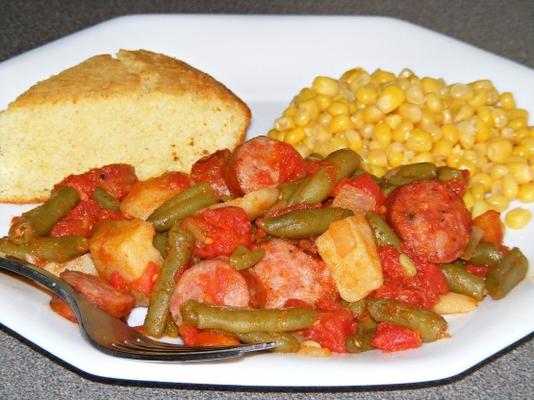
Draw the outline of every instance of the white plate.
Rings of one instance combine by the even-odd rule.
[[[61,39],[0,64],[0,110],[35,82],[98,53],[115,53],[119,48],[133,49],[144,48],[168,54],[184,60],[220,79],[251,106],[254,117],[249,136],[264,133],[270,128],[273,120],[301,87],[308,86],[316,75],[338,76],[347,69],[360,65],[371,71],[378,67],[397,72],[408,66],[418,74],[444,78],[448,82],[468,82],[483,78],[492,79],[499,91],[513,91],[520,107],[534,109],[534,74],[530,69],[434,32],[394,19],[375,17],[338,17],[153,15],[118,18]],[[327,359],[315,359],[289,355],[257,355],[234,361],[202,364],[164,364],[130,361],[107,356],[94,349],[83,340],[76,326],[61,319],[49,309],[47,295],[5,274],[0,274],[0,322],[64,361],[90,374],[110,378],[200,384],[260,386],[349,386],[394,384],[429,381],[450,377],[462,372],[530,333],[534,330],[534,286],[531,268],[527,279],[506,298],[497,302],[486,300],[476,313],[449,319],[452,338],[425,345],[421,349],[391,354],[376,351],[354,356],[337,356]],[[534,233],[534,224],[527,229],[506,234],[506,242],[519,247],[534,261],[534,248],[528,240]],[[0,208],[0,230],[5,233],[10,218],[23,209],[3,204]]]

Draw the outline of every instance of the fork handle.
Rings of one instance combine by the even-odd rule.
[[[69,296],[77,298],[78,296],[74,289],[64,281],[44,269],[30,263],[10,257],[0,257],[0,269],[6,270],[29,279],[46,287],[71,304],[72,302]]]

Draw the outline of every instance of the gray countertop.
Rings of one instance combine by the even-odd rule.
[[[192,13],[382,15],[400,18],[443,33],[534,68],[534,2],[530,1],[372,1],[364,2],[344,0],[316,1],[254,1],[236,0],[229,2],[210,0],[189,1],[78,1],[40,0],[28,1],[0,0],[0,61],[4,60],[60,37],[119,15],[146,13]],[[15,333],[0,325],[0,399],[25,399],[42,398],[65,399],[154,399],[173,398],[196,399],[354,399],[446,399],[459,398],[482,399],[525,399],[534,397],[534,341],[531,335],[457,377],[433,383],[388,387],[366,387],[338,389],[281,390],[183,386],[175,385],[136,383],[95,378],[75,370],[29,343]],[[532,105],[525,105],[532,112]]]

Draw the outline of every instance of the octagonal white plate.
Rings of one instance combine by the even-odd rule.
[[[193,15],[140,15],[114,19],[48,44],[0,64],[0,110],[37,80],[44,79],[95,54],[114,53],[119,49],[148,49],[177,57],[209,73],[227,85],[251,106],[254,118],[248,137],[266,132],[287,103],[301,87],[308,86],[316,75],[338,76],[352,67],[361,66],[370,71],[380,68],[396,72],[407,66],[421,76],[443,77],[447,82],[468,82],[483,78],[491,79],[499,90],[513,92],[519,106],[534,111],[534,73],[530,69],[440,34],[394,19],[374,17],[219,16]],[[337,356],[327,359],[317,359],[288,355],[263,354],[227,362],[199,364],[169,364],[147,363],[110,357],[95,350],[82,339],[75,325],[65,321],[49,310],[47,295],[5,274],[0,274],[0,322],[57,357],[87,373],[102,377],[132,380],[201,384],[258,386],[351,386],[396,384],[437,380],[453,376],[466,370],[530,333],[534,330],[534,287],[532,267],[526,280],[505,299],[497,302],[486,300],[477,311],[469,315],[449,318],[452,338],[425,345],[418,350],[389,354],[376,351],[354,356]],[[506,243],[521,247],[530,260],[534,260],[534,247],[529,239],[534,233],[534,224],[527,229],[506,234]],[[0,205],[0,231],[6,232],[10,218],[22,211],[23,207]],[[139,323],[142,317],[137,313],[135,318]]]

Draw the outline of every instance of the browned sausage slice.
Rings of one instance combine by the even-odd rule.
[[[298,299],[314,305],[318,300],[331,300],[336,299],[337,293],[328,268],[322,261],[306,253],[298,247],[286,241],[279,239],[273,239],[260,245],[266,252],[264,258],[253,267],[247,270],[262,285],[262,296],[264,304],[259,305],[266,308],[283,307],[285,302],[290,299]]]
[[[133,295],[127,292],[117,290],[102,278],[77,271],[65,271],[60,274],[60,278],[64,280],[77,291],[86,297],[93,304],[117,318],[121,318],[125,317],[129,314],[135,303],[135,299]]]
[[[239,146],[232,155],[227,166],[225,175],[226,181],[231,191],[238,195],[245,194],[262,188],[269,187],[300,178],[307,173],[307,164],[293,147],[287,144],[264,136],[260,136],[246,142]]]
[[[191,299],[211,304],[244,307],[249,306],[249,293],[247,284],[245,278],[225,260],[216,259],[201,262],[192,266],[183,273],[178,282],[171,298],[169,308],[174,320],[178,323],[181,323],[180,307],[183,302]]]
[[[436,180],[426,180],[422,181],[416,181],[398,188],[387,198],[387,217],[390,224],[400,237],[408,251],[428,262],[437,263],[451,262],[461,255],[469,240],[471,228],[471,222],[470,215],[463,202],[446,184]]]

